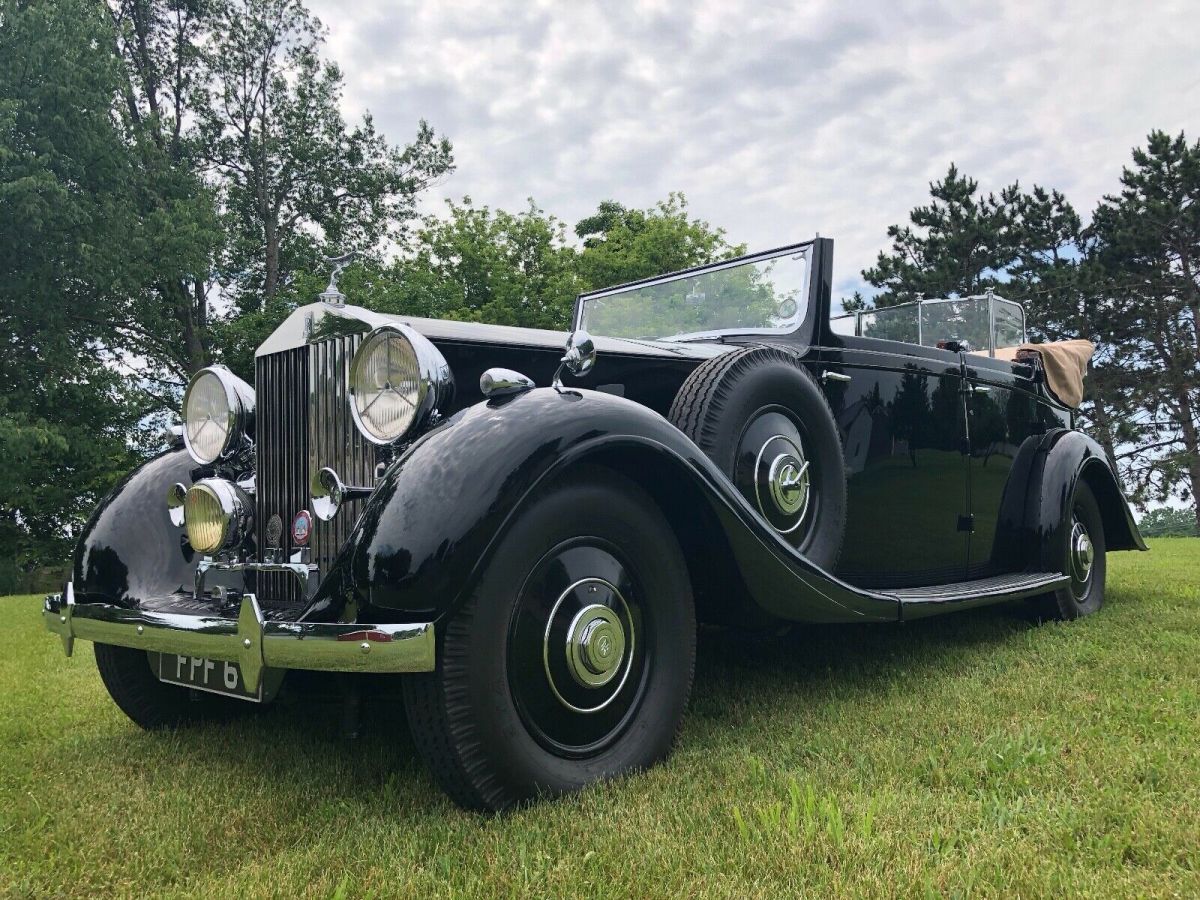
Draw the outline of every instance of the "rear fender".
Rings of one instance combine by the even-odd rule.
[[[1045,571],[1065,571],[1063,549],[1066,545],[1066,530],[1075,492],[1081,479],[1089,486],[1099,505],[1104,528],[1105,545],[1108,550],[1143,550],[1147,549],[1121,491],[1118,480],[1101,445],[1083,432],[1055,428],[1042,438],[1030,481],[1027,497],[1027,533],[1033,542],[1036,555]]]
[[[892,598],[855,589],[811,564],[781,540],[699,448],[657,413],[623,398],[591,391],[557,391],[546,388],[470,406],[419,439],[386,471],[342,550],[331,578],[340,583],[322,591],[309,619],[346,614],[334,605],[354,601],[360,617],[387,615],[432,621],[450,614],[464,602],[512,520],[540,485],[582,463],[607,465],[642,484],[656,498],[683,541],[691,565],[706,567],[717,576],[705,602],[734,605],[743,589],[757,608],[770,616],[803,621],[896,620],[899,604]]]

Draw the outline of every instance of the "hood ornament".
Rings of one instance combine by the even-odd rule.
[[[319,295],[320,301],[330,305],[340,307],[346,304],[346,296],[341,293],[337,285],[337,279],[339,275],[357,256],[356,252],[352,251],[340,256],[323,258],[323,262],[327,265],[333,266],[326,290]]]

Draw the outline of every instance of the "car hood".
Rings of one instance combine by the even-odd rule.
[[[568,332],[377,313],[361,307],[318,302],[297,308],[257,349],[256,357],[280,352],[343,334],[364,333],[385,324],[406,324],[436,343],[471,344],[553,350],[565,348]],[[731,347],[719,342],[687,342],[649,341],[593,336],[599,353],[648,357],[706,359],[727,352]]]

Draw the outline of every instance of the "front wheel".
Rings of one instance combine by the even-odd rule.
[[[249,704],[240,700],[205,694],[159,680],[153,671],[146,651],[100,643],[94,645],[96,663],[102,681],[114,702],[136,725],[148,730],[175,727],[206,721],[228,719],[245,712]]]
[[[592,782],[651,766],[668,755],[682,720],[693,674],[696,627],[686,563],[667,521],[651,499],[635,484],[605,469],[585,469],[543,491],[507,531],[468,602],[450,619],[440,637],[437,669],[432,673],[405,677],[405,701],[415,743],[438,781],[456,802],[471,809],[498,810],[538,797],[574,792]]]

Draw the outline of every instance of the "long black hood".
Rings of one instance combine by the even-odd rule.
[[[385,324],[405,323],[432,341],[447,359],[456,382],[455,402],[449,414],[483,399],[479,389],[479,377],[487,368],[502,367],[522,372],[541,386],[549,386],[564,351],[568,332],[382,314],[358,307],[315,303],[296,309],[261,346],[256,355],[260,357],[319,341],[331,335],[367,331]],[[676,342],[632,340],[594,336],[599,358],[595,367],[584,379],[563,378],[566,383],[628,397],[665,415],[681,383],[703,361],[734,349],[718,342]]]

